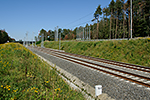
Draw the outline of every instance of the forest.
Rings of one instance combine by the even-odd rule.
[[[88,36],[89,35],[90,39],[109,39],[126,38],[144,37],[150,36],[150,0],[132,0],[132,3],[130,2],[131,0],[126,0],[128,1],[122,0],[115,0],[117,1],[111,0],[107,7],[103,8],[102,9],[100,4],[96,9],[94,14],[93,15],[93,19],[90,20],[93,21],[93,26],[92,24],[88,25],[87,23],[85,27],[81,26],[74,29],[73,30],[69,29],[63,29],[59,28],[57,33],[61,33],[61,40],[70,40],[78,38],[83,38],[83,32],[85,31]],[[35,40],[41,40],[41,35],[44,34],[44,40],[54,41],[55,39],[55,34],[56,30],[52,31],[52,30],[47,31],[43,29],[41,29],[39,34],[38,37],[34,37],[37,39]],[[132,37],[131,36],[131,29],[132,31]],[[131,22],[132,24],[132,30],[131,28]],[[87,30],[89,31],[86,32],[86,29]],[[81,30],[85,29],[84,30],[84,31]],[[132,13],[131,11],[132,9]],[[132,14],[132,18],[131,16]]]

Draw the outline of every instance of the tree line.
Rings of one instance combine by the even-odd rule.
[[[6,30],[0,30],[0,44],[2,44],[8,42],[14,42],[16,40],[12,38],[10,37],[9,37],[7,32],[4,31]]]
[[[99,5],[96,9],[95,13],[93,15],[93,19],[90,20],[93,21],[93,25],[89,25],[87,24],[84,28],[90,27],[90,34],[91,39],[107,39],[126,38],[131,38],[131,29],[132,31],[132,37],[141,37],[150,36],[150,0],[132,0],[132,30],[131,27],[131,10],[130,6],[131,6],[130,0],[124,1],[126,0],[115,0],[117,1],[111,0],[111,1],[107,7],[101,8],[101,5]],[[76,30],[82,26],[78,27],[77,27],[73,30],[67,29],[63,29],[63,32],[61,28],[58,29],[59,34],[61,31],[61,38],[62,40],[75,39],[77,35]],[[55,29],[54,31],[50,30],[47,33],[43,28],[40,32],[39,36],[37,37],[40,41],[40,37],[43,32],[44,34],[44,40],[46,40],[53,41],[55,37]],[[96,20],[96,24],[95,22]]]

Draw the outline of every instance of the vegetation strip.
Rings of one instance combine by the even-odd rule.
[[[10,100],[19,99],[56,99],[54,100],[66,99],[70,100],[71,99],[76,99],[83,100],[85,99],[81,93],[70,88],[66,83],[55,71],[57,69],[52,69],[43,60],[43,62],[34,54],[29,50],[20,44],[11,43],[7,43],[5,44],[0,44],[0,83],[1,81],[0,88],[0,99],[12,99]]]
[[[139,66],[141,65],[144,66],[150,67],[150,38],[140,39],[141,38],[133,40],[129,40],[107,41],[75,41],[61,42],[61,50],[63,50],[68,53],[78,54],[81,55],[100,58],[102,59],[105,59],[122,62],[126,63],[135,64]],[[59,42],[44,42],[44,45],[46,48],[59,49]]]

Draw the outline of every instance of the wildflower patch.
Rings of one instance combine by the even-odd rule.
[[[65,99],[72,100],[70,99],[79,100],[84,100],[84,96],[80,93],[76,91],[73,91],[62,79],[55,71],[57,69],[51,69],[50,66],[43,61],[43,62],[32,52],[20,44],[16,43],[7,43],[5,44],[0,44],[0,96],[1,94],[0,99],[15,100],[19,99],[22,100],[27,99],[25,100],[32,99],[56,99],[56,100],[61,99]]]

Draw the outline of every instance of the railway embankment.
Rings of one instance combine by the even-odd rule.
[[[81,92],[72,89],[66,82],[66,81],[61,78],[57,73],[59,71],[56,71],[55,67],[50,66],[49,64],[42,60],[36,55],[28,49],[18,43],[7,43],[5,44],[0,44],[0,100],[31,100],[29,99],[38,100],[48,99],[59,100],[85,100],[85,99]]]
[[[146,66],[150,67],[150,38],[145,38],[147,39],[140,39],[124,40],[100,41],[62,41],[61,44],[61,50],[64,50],[65,52],[77,54],[94,57],[100,58],[117,61],[134,64],[139,65]],[[54,42],[45,41],[44,44],[44,46],[48,48],[59,49],[59,42]]]
[[[68,72],[82,81],[86,84],[89,84],[93,89],[95,86],[96,85],[102,85],[102,93],[105,93],[112,98],[116,99],[117,100],[124,100],[128,99],[135,100],[144,100],[142,99],[148,100],[150,99],[149,96],[150,95],[149,88],[149,67],[136,66],[132,65],[117,63],[113,63],[109,61],[109,64],[105,64],[107,63],[103,60],[101,59],[96,59],[89,57],[83,57],[83,59],[81,55],[71,55],[64,52],[59,52],[57,49],[56,51],[52,49],[36,47],[32,47],[32,50],[39,55],[43,57],[47,60],[55,64],[61,68],[62,69]],[[71,76],[71,80],[73,79]],[[88,59],[90,58],[91,60]],[[85,86],[80,86],[83,87]]]

